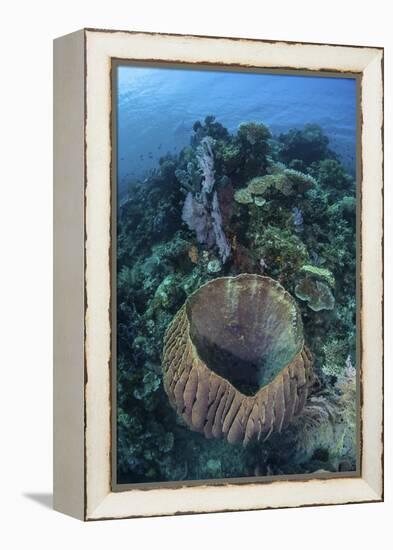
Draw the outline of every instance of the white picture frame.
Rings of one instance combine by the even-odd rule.
[[[54,179],[55,199],[54,270],[55,276],[54,385],[54,509],[83,520],[136,517],[381,501],[383,496],[383,254],[383,48],[280,42],[257,40],[85,29],[55,40],[54,49]],[[358,476],[302,480],[283,480],[237,484],[226,481],[214,486],[202,483],[172,487],[133,488],[118,492],[112,490],[111,444],[111,211],[114,202],[111,193],[111,61],[120,59],[140,61],[219,65],[253,68],[358,73],[361,84],[360,110],[361,114],[360,242],[359,267],[360,286],[361,382],[360,472]]]

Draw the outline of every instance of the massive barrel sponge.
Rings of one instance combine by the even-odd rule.
[[[242,274],[238,276],[217,278],[204,285],[188,298],[169,325],[164,338],[163,361],[164,387],[171,404],[190,429],[203,433],[208,438],[226,437],[229,443],[242,442],[244,446],[253,438],[266,438],[274,431],[279,432],[293,420],[303,410],[312,376],[312,356],[304,344],[301,318],[293,298],[279,283],[268,277],[257,275]]]

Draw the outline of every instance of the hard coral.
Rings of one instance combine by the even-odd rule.
[[[254,200],[249,189],[247,188],[244,188],[237,190],[234,195],[234,198],[237,203],[242,204],[252,204]]]
[[[346,366],[345,362],[348,355],[348,342],[344,339],[339,339],[335,338],[328,341],[323,345],[324,359],[322,367],[323,373],[329,376],[334,376],[338,377],[344,373]]]
[[[301,194],[315,186],[317,182],[310,176],[293,170],[285,169],[281,171],[277,170],[274,174],[270,174],[255,177],[248,181],[247,186],[237,191],[235,195],[235,200],[242,204],[248,204],[254,202],[253,196],[270,196],[271,192],[277,191],[286,197]]]
[[[335,286],[335,279],[332,273],[328,269],[312,265],[307,264],[302,266],[301,270],[307,277],[316,279],[326,283],[332,288],[336,287]]]
[[[311,175],[305,174],[299,171],[291,169],[286,169],[282,172],[288,181],[289,180],[292,185],[293,192],[299,194],[303,193],[316,186],[316,181]]]
[[[323,132],[320,126],[313,124],[306,124],[302,130],[296,129],[292,129],[284,134],[280,134],[279,139],[281,146],[280,159],[286,164],[295,159],[302,161],[305,165],[309,165],[313,162],[330,158],[335,158],[334,154],[329,148],[329,141],[327,137]]]
[[[248,178],[264,172],[268,163],[267,156],[270,151],[270,141],[271,135],[269,130],[265,125],[249,122],[240,125],[235,139],[235,143],[240,146],[242,163],[239,167]]]
[[[259,124],[252,122],[242,123],[239,127],[238,133],[238,137],[240,141],[246,142],[252,146],[263,144],[270,138],[271,138],[271,134],[268,128],[263,124]]]
[[[276,180],[276,176],[272,175],[267,175],[260,177],[255,177],[250,180],[247,185],[247,188],[250,193],[254,195],[264,195],[269,188],[275,185]]]
[[[295,294],[300,299],[307,302],[307,304],[312,310],[317,312],[323,310],[333,310],[335,301],[330,289],[326,284],[320,281],[305,277],[295,286]]]

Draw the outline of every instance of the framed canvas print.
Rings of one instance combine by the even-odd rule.
[[[383,218],[383,49],[377,48],[85,29],[55,40],[54,53],[55,324],[54,337],[54,508],[85,520],[381,501],[383,497],[383,275],[382,254]]]

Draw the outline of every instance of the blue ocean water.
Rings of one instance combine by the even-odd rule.
[[[343,164],[351,173],[355,174],[356,130],[356,80],[352,78],[267,74],[221,71],[132,66],[118,66],[118,170],[119,192],[134,179],[143,178],[147,171],[157,166],[159,158],[168,152],[177,153],[189,142],[195,120],[203,120],[208,114],[213,116],[233,133],[243,121],[264,122],[275,135],[293,128],[301,128],[308,123],[318,123],[329,138],[330,146],[339,156]]]

